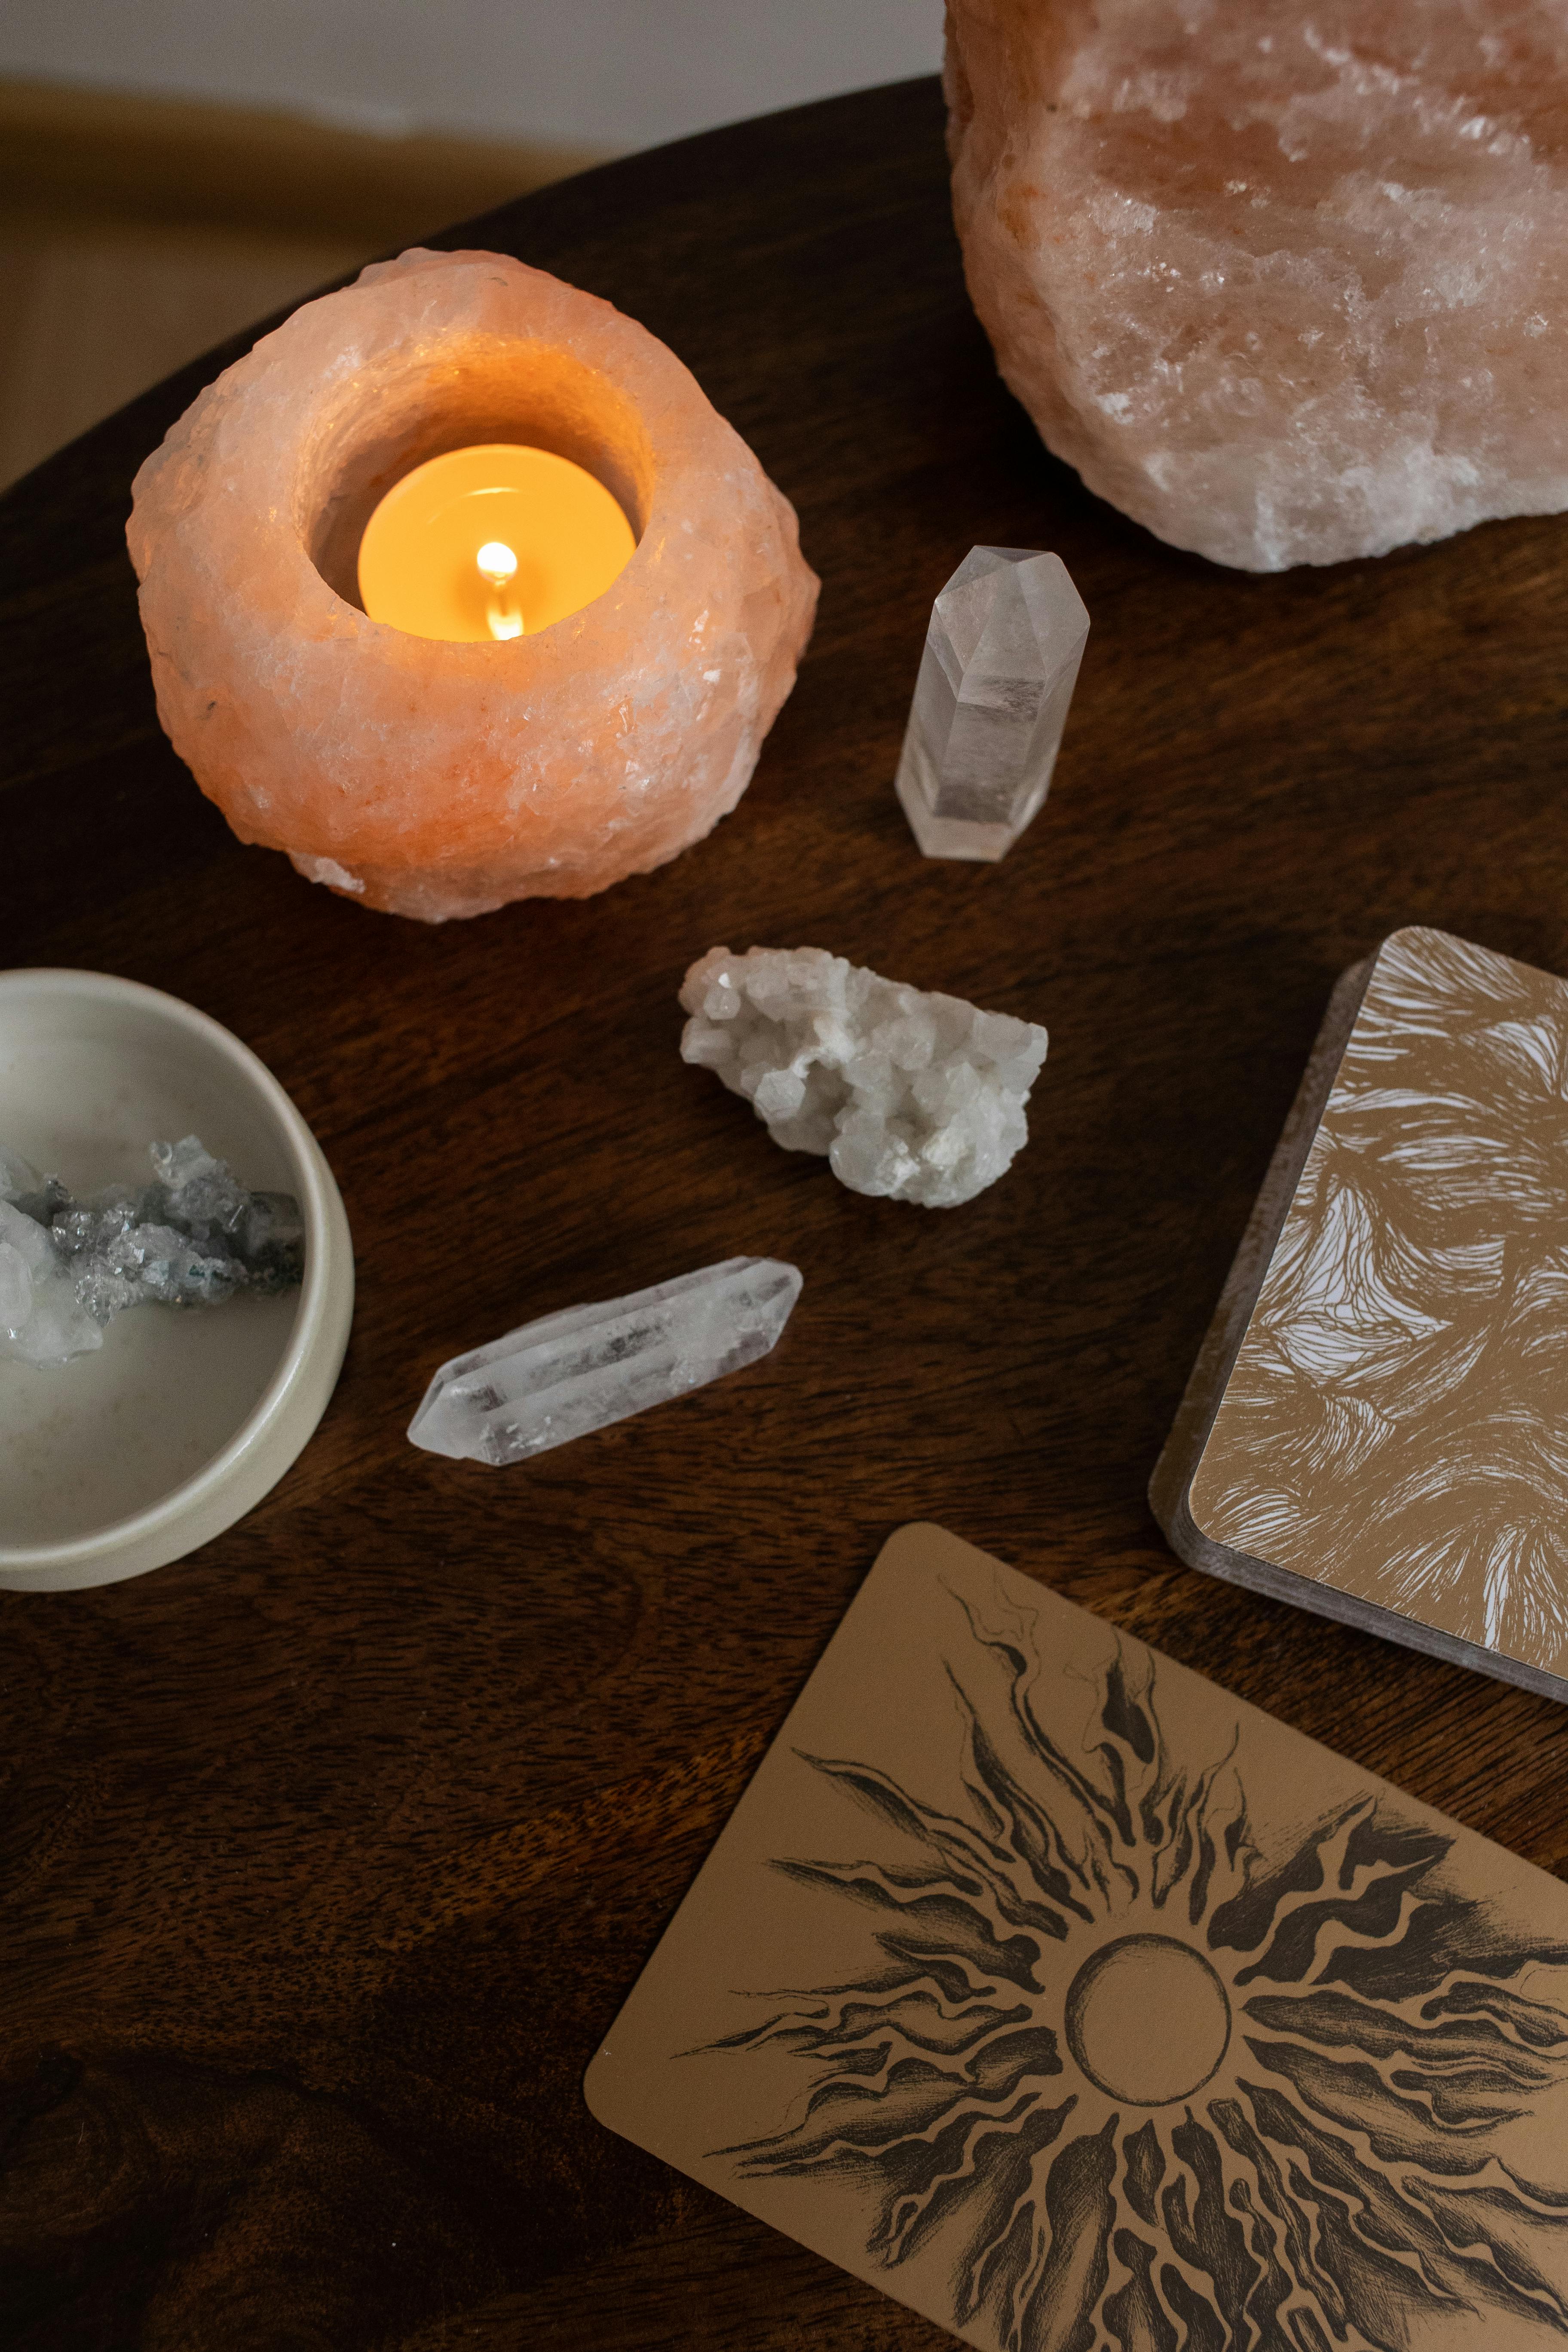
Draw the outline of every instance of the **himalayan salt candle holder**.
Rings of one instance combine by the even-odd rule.
[[[670,351],[605,302],[503,256],[416,251],[365,269],[353,287],[306,304],[204,392],[136,476],[129,534],[163,729],[241,839],[284,850],[300,873],[370,907],[437,922],[531,896],[581,897],[660,865],[704,835],[741,798],[811,630],[818,583],[800,555],[795,512]],[[587,469],[619,500],[638,542],[627,566],[598,599],[533,634],[489,642],[436,641],[370,619],[360,606],[355,565],[365,524],[390,488],[430,457],[488,442],[541,447]]]

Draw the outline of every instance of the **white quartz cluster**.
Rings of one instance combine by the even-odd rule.
[[[1047,1032],[1034,1023],[980,1010],[963,1000],[891,982],[819,949],[752,950],[739,956],[720,946],[691,966],[679,994],[689,1017],[680,1042],[684,1060],[713,1070],[731,1090],[745,1097],[782,1147],[826,1155],[836,1176],[852,1191],[941,1208],[966,1202],[1003,1175],[1028,1138],[1024,1107],[1047,1055]]]
[[[739,1256],[608,1302],[573,1307],[536,1320],[440,1367],[407,1431],[412,1443],[430,1452],[500,1465],[530,1457],[686,1392],[755,1360],[773,1349],[803,1288],[798,1269],[780,1262]]]
[[[298,1203],[290,1194],[249,1192],[193,1135],[177,1143],[149,1146],[154,1181],[142,1186],[116,1185],[78,1202],[57,1176],[43,1176],[16,1152],[0,1145],[0,1355],[44,1368],[102,1347],[104,1328],[122,1308],[151,1302],[183,1307],[221,1304],[242,1289],[266,1296],[294,1286],[303,1276],[304,1238]]]

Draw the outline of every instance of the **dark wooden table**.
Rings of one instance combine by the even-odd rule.
[[[342,1183],[358,1246],[358,1318],[338,1395],[301,1462],[246,1523],[184,1562],[97,1593],[0,1599],[0,2012],[4,2085],[0,2340],[17,2352],[369,2352],[459,2346],[907,2352],[947,2339],[598,2128],[580,2102],[581,2071],[881,1541],[902,1520],[932,1517],[1549,1868],[1568,1865],[1568,1717],[1553,1705],[1205,1580],[1175,1563],[1149,1517],[1144,1487],[1336,972],[1399,923],[1425,920],[1568,971],[1568,541],[1559,521],[1509,523],[1379,562],[1262,580],[1217,571],[1148,539],[1046,456],[999,383],[966,302],[948,214],[936,87],[917,82],[716,133],[561,184],[440,241],[501,247],[608,297],[672,344],[794,501],[824,590],[816,639],[747,797],[710,840],[658,874],[580,904],[534,904],[439,929],[363,913],[234,840],[158,733],[121,530],[134,467],[233,347],[162,386],[54,459],[0,504],[5,710],[0,852],[5,961],[100,966],[192,999],[255,1045],[312,1121]],[[680,973],[713,943],[821,944],[889,974],[1047,1022],[1054,1042],[1016,1169],[971,1207],[937,1213],[851,1196],[677,1056]],[[416,1453],[403,1431],[434,1366],[511,1322],[739,1252],[793,1259],[807,1287],[777,1353],[728,1383],[504,1474]],[[922,861],[890,785],[931,599],[973,541],[1056,548],[1095,623],[1052,799],[999,867]]]

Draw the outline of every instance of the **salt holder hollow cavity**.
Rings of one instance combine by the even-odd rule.
[[[242,839],[285,851],[300,872],[370,907],[433,920],[476,914],[527,896],[582,897],[662,863],[704,835],[742,793],[810,632],[818,583],[800,555],[795,512],[673,353],[607,303],[502,256],[410,252],[301,309],[205,389],[137,475],[128,532],[163,724],[175,749]],[[629,564],[602,597],[536,635],[488,643],[435,642],[371,621],[357,604],[356,555],[367,520],[390,487],[431,457],[490,441],[550,449],[596,476],[622,504],[638,542]]]

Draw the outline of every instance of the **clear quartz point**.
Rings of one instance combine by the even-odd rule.
[[[934,603],[896,781],[897,794],[925,856],[994,862],[1005,854],[1045,801],[1068,711],[1089,623],[1089,614],[1058,556],[1036,551],[978,546],[971,551]]]
[[[442,1366],[408,1428],[412,1443],[434,1453],[500,1465],[528,1458],[697,1388],[768,1354],[781,1336],[803,1286],[798,1270],[781,1262],[738,1256],[609,1302],[575,1307],[534,1321]]]

